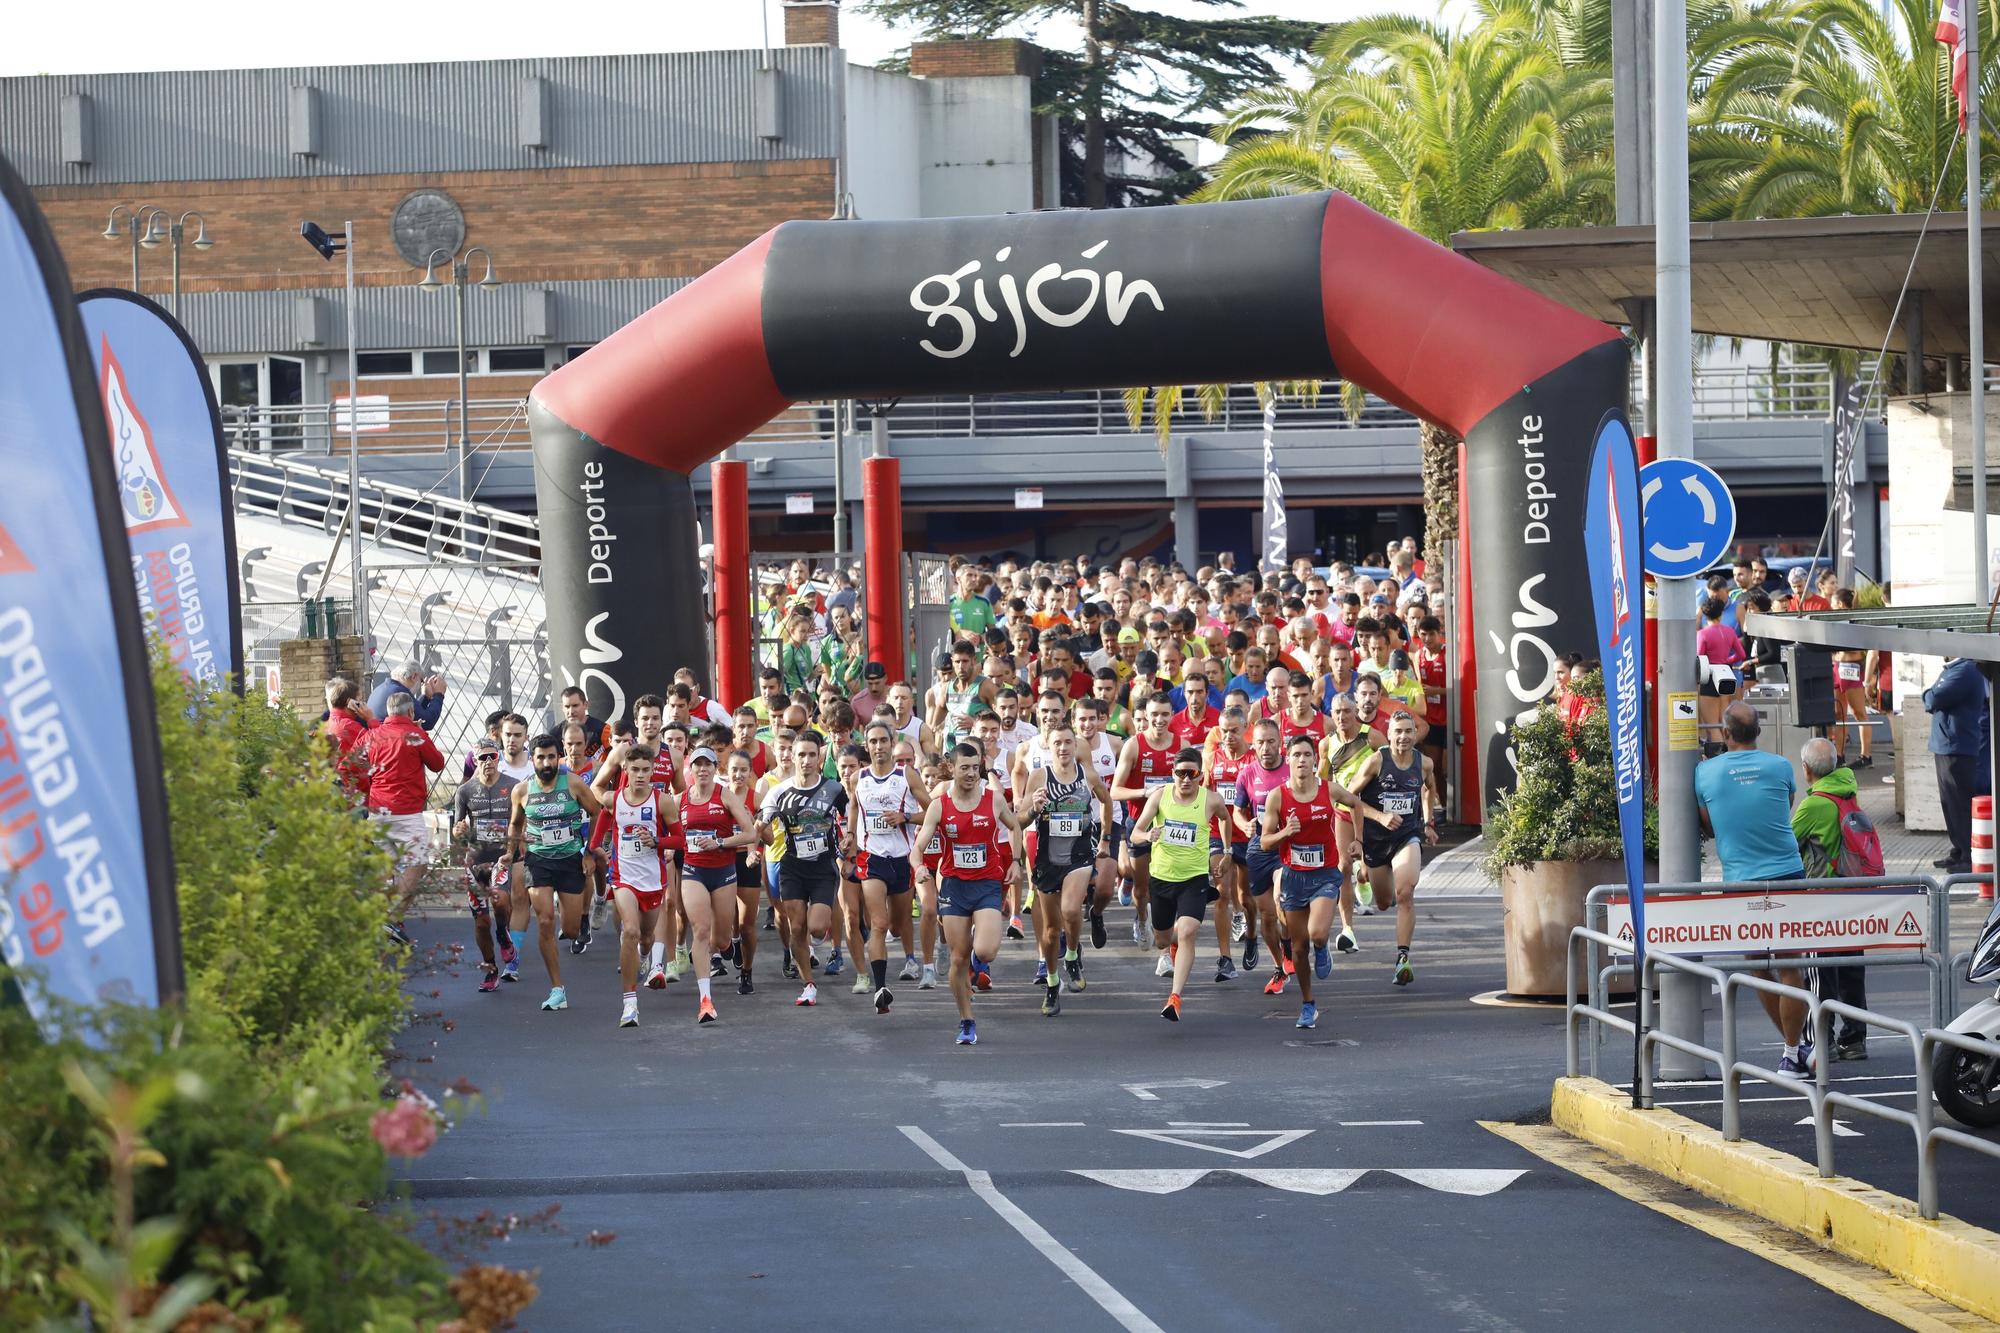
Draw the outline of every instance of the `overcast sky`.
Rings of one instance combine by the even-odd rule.
[[[295,0],[86,0],[82,9],[18,0],[0,51],[0,75],[399,62],[550,55],[570,56],[653,51],[751,48],[760,45],[767,6],[773,43],[783,40],[780,0],[607,0],[573,10],[541,0],[492,0],[473,6],[413,6],[405,0],[345,0],[310,4]],[[1249,0],[1245,12],[1330,20],[1384,11],[1435,13],[1438,0]],[[841,16],[843,43],[857,63],[875,63],[909,41],[849,8]],[[1150,8],[1193,15],[1208,8],[1188,0],[1150,0]],[[1052,24],[1040,37],[1049,46],[1074,41],[1074,30]]]

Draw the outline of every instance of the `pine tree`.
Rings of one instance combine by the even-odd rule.
[[[1035,88],[1036,111],[1061,119],[1061,192],[1064,205],[1135,206],[1175,202],[1201,186],[1202,176],[1174,140],[1207,135],[1222,111],[1250,91],[1282,82],[1281,61],[1308,52],[1322,25],[1297,20],[1239,14],[1243,0],[1197,0],[1219,12],[1217,17],[1184,18],[1135,7],[1118,0],[868,0],[862,11],[911,31],[921,40],[978,39],[1018,33],[1032,41],[1053,23],[1069,20],[1082,32],[1079,50],[1061,49],[1053,32]],[[1073,39],[1059,31],[1062,48]]]

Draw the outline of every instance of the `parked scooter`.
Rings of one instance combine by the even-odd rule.
[[[1953,1118],[1971,1127],[1986,1128],[2000,1126],[2000,1058],[1979,1055],[1948,1046],[1939,1046],[1933,1061],[1933,1088],[1938,1103]],[[1975,943],[1968,962],[1967,981],[2000,983],[2000,902],[1996,902]],[[2000,1042],[2000,985],[1994,994],[1970,1007],[1949,1024],[1948,1031]]]

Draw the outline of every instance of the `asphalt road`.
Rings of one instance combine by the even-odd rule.
[[[616,957],[608,939],[564,963],[572,1008],[549,1015],[538,959],[521,984],[478,995],[475,968],[442,969],[411,987],[435,1020],[410,1031],[406,1070],[423,1085],[468,1077],[485,1101],[407,1172],[416,1207],[459,1216],[526,1217],[559,1203],[555,1229],[525,1227],[487,1255],[540,1273],[542,1296],[522,1320],[532,1330],[763,1326],[775,1317],[823,1328],[1314,1329],[1349,1323],[1389,1329],[1684,1329],[1701,1318],[1769,1328],[1863,1329],[1888,1323],[1805,1279],[1570,1175],[1483,1129],[1477,1121],[1542,1118],[1561,1062],[1561,1011],[1480,1006],[1469,998],[1500,986],[1497,902],[1422,903],[1413,988],[1390,987],[1391,934],[1381,917],[1362,921],[1363,949],[1322,985],[1319,1029],[1296,1031],[1297,999],[1264,997],[1259,978],[1212,985],[1212,934],[1178,1026],[1156,1016],[1165,986],[1129,942],[1086,954],[1087,987],[1053,1020],[1039,1016],[1027,944],[1005,946],[992,992],[977,999],[981,1044],[955,1048],[950,994],[902,984],[886,1017],[835,977],[815,1010],[796,1009],[768,941],[754,998],[718,981],[719,1024],[696,1028],[692,982],[643,995],[641,1028],[618,1029]],[[412,928],[424,944],[471,939],[457,913]]]

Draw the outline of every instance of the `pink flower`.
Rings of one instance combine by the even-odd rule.
[[[386,1153],[414,1159],[424,1154],[437,1140],[437,1126],[434,1117],[419,1101],[410,1097],[400,1097],[392,1108],[376,1112],[371,1119],[370,1129],[374,1138]]]

